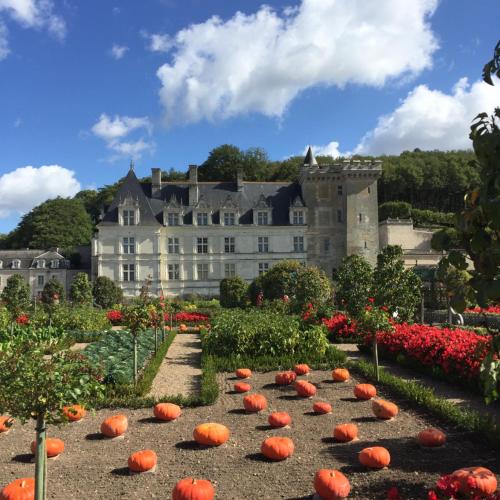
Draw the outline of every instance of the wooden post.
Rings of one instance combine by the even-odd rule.
[[[425,317],[424,319],[425,313],[425,289],[422,289],[421,302],[421,324],[423,325],[425,321]]]
[[[136,386],[138,379],[138,369],[137,364],[138,366],[137,351],[137,335],[133,335],[133,347],[134,351],[133,356],[133,363],[134,379],[134,383]]]
[[[36,442],[35,465],[35,500],[45,500],[46,496],[47,470],[46,443],[46,426],[44,414],[39,414],[37,417],[36,432]]]
[[[158,349],[158,330],[157,326],[154,327],[155,343],[155,354],[157,353]]]
[[[378,352],[378,348],[376,334],[375,332],[373,335],[372,348],[373,346],[373,360],[375,367],[375,371],[376,381],[379,382],[379,369]]]

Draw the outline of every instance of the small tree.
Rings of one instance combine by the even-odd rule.
[[[103,308],[109,308],[116,304],[121,303],[123,296],[123,292],[121,288],[116,285],[112,280],[103,276],[99,276],[94,283],[92,293],[96,303]]]
[[[373,295],[376,300],[376,304],[380,306],[386,306],[391,314],[397,312],[398,318],[402,321],[409,321],[413,320],[416,310],[421,301],[421,290],[422,286],[420,278],[410,269],[405,269],[404,264],[402,247],[389,245],[382,250],[377,257],[377,265],[374,271],[373,278]]]
[[[246,281],[239,276],[233,276],[235,277],[225,278],[220,282],[220,303],[222,307],[231,308],[241,307],[244,306],[248,291],[248,285]]]
[[[137,385],[138,377],[137,354],[138,335],[145,330],[150,326],[150,316],[147,308],[144,304],[140,303],[125,307],[124,307],[122,312],[123,314],[124,322],[128,327],[133,339],[133,360],[134,382]]]
[[[370,295],[373,283],[373,271],[371,266],[363,257],[356,255],[351,255],[344,258],[336,274],[334,281],[334,286],[337,304],[339,308],[346,311],[353,316],[357,316],[363,309]]]
[[[286,295],[293,299],[295,295],[297,279],[299,272],[303,266],[298,261],[292,260],[285,260],[275,265],[268,271],[261,276],[261,283],[265,299],[269,300],[280,299]]]
[[[312,303],[317,307],[327,304],[332,298],[332,289],[330,281],[322,270],[314,266],[302,266],[298,272],[295,291],[294,305],[297,309],[301,309],[306,303]]]
[[[16,343],[8,350],[0,352],[0,413],[6,413],[24,423],[32,418],[36,420],[35,486],[36,500],[44,500],[46,493],[47,476],[46,467],[46,424],[58,424],[64,422],[62,410],[64,406],[78,404],[88,407],[102,396],[101,375],[82,355],[68,351],[59,352],[46,359],[43,350],[31,343]]]
[[[73,280],[70,289],[70,297],[72,301],[76,304],[81,305],[90,305],[92,302],[92,286],[90,282],[86,273],[78,273]]]
[[[11,316],[11,320],[14,321],[21,313],[29,308],[31,301],[31,291],[29,285],[20,274],[14,274],[7,279],[6,285],[2,292],[1,297]]]
[[[44,286],[41,297],[43,303],[47,305],[54,305],[58,304],[64,300],[64,288],[61,282],[55,278],[51,278]]]

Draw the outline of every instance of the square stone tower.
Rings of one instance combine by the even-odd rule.
[[[382,172],[382,162],[378,160],[372,161],[348,160],[330,165],[319,166],[310,147],[309,147],[299,178],[303,198],[308,209],[308,263],[321,267],[331,278],[333,270],[337,269],[345,256],[352,254],[362,255],[374,265],[379,248],[377,180]]]

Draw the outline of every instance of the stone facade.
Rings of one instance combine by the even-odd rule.
[[[281,182],[245,182],[240,172],[234,182],[198,182],[197,166],[189,166],[189,179],[183,182],[161,182],[161,169],[152,169],[152,182],[140,183],[132,168],[97,228],[98,232],[92,243],[92,276],[106,276],[118,283],[128,296],[137,295],[148,278],[152,279],[152,292],[157,294],[178,295],[193,293],[208,296],[218,295],[220,279],[237,274],[249,281],[283,259],[292,259],[321,267],[330,277],[345,255],[358,252],[374,263],[379,249],[378,221],[377,180],[381,173],[381,162],[348,161],[320,168],[309,149],[297,183]]]
[[[70,262],[61,255],[56,247],[47,251],[43,250],[30,249],[20,250],[0,250],[0,294],[5,286],[9,277],[15,274],[21,275],[30,286],[34,298],[40,295],[44,286],[50,279],[55,278],[63,285],[66,295],[69,290],[70,285],[76,273],[83,271],[71,269]]]

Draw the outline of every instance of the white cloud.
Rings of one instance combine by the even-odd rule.
[[[99,119],[93,126],[91,130],[98,137],[104,140],[109,148],[120,156],[125,156],[134,158],[138,158],[146,151],[150,151],[154,149],[154,143],[146,140],[142,137],[136,140],[123,140],[132,133],[139,130],[144,129],[148,135],[151,135],[153,128],[152,124],[148,117],[139,117],[117,116],[111,117],[104,113],[100,115]]]
[[[340,152],[339,147],[339,142],[335,141],[331,141],[331,142],[327,144],[322,146],[318,145],[311,146],[313,151],[316,156],[332,156],[333,158],[337,158],[341,156],[345,156],[345,153]],[[304,155],[306,154],[307,148],[304,149]]]
[[[470,85],[466,78],[462,78],[454,86],[451,93],[447,94],[439,90],[432,90],[426,85],[420,85],[414,88],[394,111],[387,115],[380,117],[376,127],[365,135],[355,149],[354,153],[367,154],[397,154],[403,151],[418,148],[425,150],[447,150],[471,148],[471,143],[468,137],[471,122],[477,114],[484,111],[491,113],[495,107],[500,105],[500,85],[490,86],[480,80]]]
[[[6,217],[14,213],[20,214],[25,213],[46,200],[59,196],[64,197],[74,196],[81,188],[80,184],[76,178],[74,172],[59,165],[49,165],[39,167],[27,166],[18,168],[0,176],[0,217]]]
[[[66,23],[60,16],[54,13],[54,5],[52,0],[0,0],[0,60],[4,59],[10,52],[8,45],[7,32],[5,25],[5,20],[9,18],[26,28],[45,29],[56,38],[60,40],[64,39],[66,35]]]
[[[166,53],[170,51],[174,45],[174,42],[171,37],[167,34],[159,34],[143,32],[142,35],[148,40],[148,44],[147,49],[153,52],[161,52]]]
[[[113,44],[112,48],[110,49],[110,53],[113,58],[117,60],[119,60],[123,58],[129,49],[127,46],[122,46],[117,44]]]
[[[215,16],[203,23],[190,26],[175,34],[172,63],[161,66],[156,73],[162,84],[160,95],[167,123],[182,122],[187,123],[207,119],[225,118],[251,112],[257,112],[272,117],[279,117],[299,93],[314,86],[333,86],[342,87],[348,84],[382,86],[392,79],[416,75],[432,65],[432,55],[437,48],[437,43],[428,22],[436,7],[438,0],[379,0],[373,3],[362,0],[303,0],[298,9],[288,9],[279,14],[265,5],[253,15],[238,13],[226,22]]]

